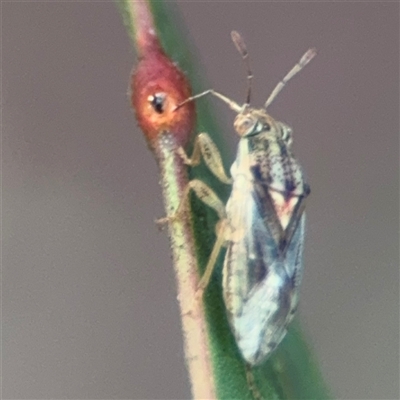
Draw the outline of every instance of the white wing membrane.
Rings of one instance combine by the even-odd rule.
[[[304,228],[305,217],[303,212],[284,257],[280,254],[277,244],[260,212],[258,204],[261,200],[255,191],[253,180],[246,162],[246,152],[241,153],[239,148],[237,162],[232,167],[231,172],[234,182],[230,199],[227,205],[227,218],[230,223],[230,230],[227,237],[227,252],[225,258],[223,274],[224,298],[230,322],[238,345],[246,361],[254,365],[266,358],[275,348],[285,335],[287,326],[291,320],[297,305],[298,289],[301,278]]]

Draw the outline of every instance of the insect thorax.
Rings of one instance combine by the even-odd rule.
[[[306,189],[301,167],[291,151],[292,139],[292,131],[290,127],[283,123],[275,120],[263,109],[253,109],[248,107],[235,118],[235,129],[241,137],[241,142],[246,141],[249,160],[249,167],[255,180],[282,194],[286,197],[303,195],[307,189]],[[242,147],[241,153],[243,154],[243,142]],[[238,159],[240,155],[238,151]]]

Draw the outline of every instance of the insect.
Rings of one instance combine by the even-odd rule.
[[[289,126],[272,118],[267,112],[268,107],[289,80],[301,70],[316,54],[316,49],[309,49],[275,88],[262,108],[250,108],[251,83],[252,77],[247,50],[244,41],[237,32],[233,31],[231,36],[246,65],[248,81],[246,103],[240,105],[221,94],[211,89],[189,98],[177,107],[211,93],[225,102],[237,115],[234,121],[234,128],[240,137],[236,158],[230,170],[231,179],[225,174],[220,155],[215,145],[205,132],[196,137],[192,158],[188,157],[182,148],[178,150],[185,163],[192,166],[198,165],[202,156],[209,169],[223,182],[232,185],[232,190],[226,206],[204,182],[195,179],[190,181],[178,210],[169,220],[179,217],[183,213],[189,192],[193,190],[200,199],[218,213],[220,220],[216,227],[217,238],[204,274],[199,284],[198,295],[201,296],[209,281],[218,255],[222,247],[227,247],[223,268],[223,296],[230,325],[238,347],[245,361],[252,366],[257,365],[264,361],[281,342],[296,311],[303,268],[302,260],[305,224],[305,200],[311,190],[306,182],[301,167],[292,152],[292,131]]]

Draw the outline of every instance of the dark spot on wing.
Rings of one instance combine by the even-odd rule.
[[[288,157],[287,147],[283,141],[282,140],[278,140],[279,147],[281,152],[281,156],[283,160],[284,159]]]
[[[261,282],[266,277],[267,273],[266,267],[264,261],[263,247],[261,243],[257,240],[256,239],[255,248],[257,256],[255,261],[256,261],[254,268],[254,278],[256,282],[257,283]]]
[[[254,176],[255,180],[260,181],[262,181],[262,176],[259,163],[256,165],[251,167],[251,171],[253,176]]]
[[[280,241],[279,244],[279,251],[282,255],[283,254],[286,252],[288,245],[287,240],[285,236],[283,236]]]
[[[267,187],[272,183],[272,178],[269,172],[268,164],[266,159],[259,161],[258,163],[250,168],[251,171],[254,178],[254,181],[259,183],[259,184],[264,186]]]
[[[284,196],[286,201],[290,196],[291,194],[296,188],[296,186],[292,179],[285,178],[285,191]]]
[[[254,245],[254,247],[251,251],[249,248],[249,254],[253,253],[255,257],[249,257],[248,264],[249,262],[248,274],[249,288],[250,290],[262,282],[266,277],[268,272],[265,263],[264,249],[263,248],[265,244],[260,243],[256,238]]]

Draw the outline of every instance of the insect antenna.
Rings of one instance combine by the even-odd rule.
[[[234,44],[238,51],[241,55],[244,62],[246,68],[247,78],[247,89],[246,100],[245,104],[249,105],[250,104],[251,94],[251,84],[253,76],[250,66],[249,57],[248,51],[244,41],[241,35],[236,31],[232,31],[231,33],[231,37]]]
[[[315,56],[317,52],[315,48],[311,48],[303,55],[299,61],[286,75],[276,86],[268,98],[264,105],[264,108],[267,109],[268,107],[274,100],[290,79],[291,79],[307,65]]]

